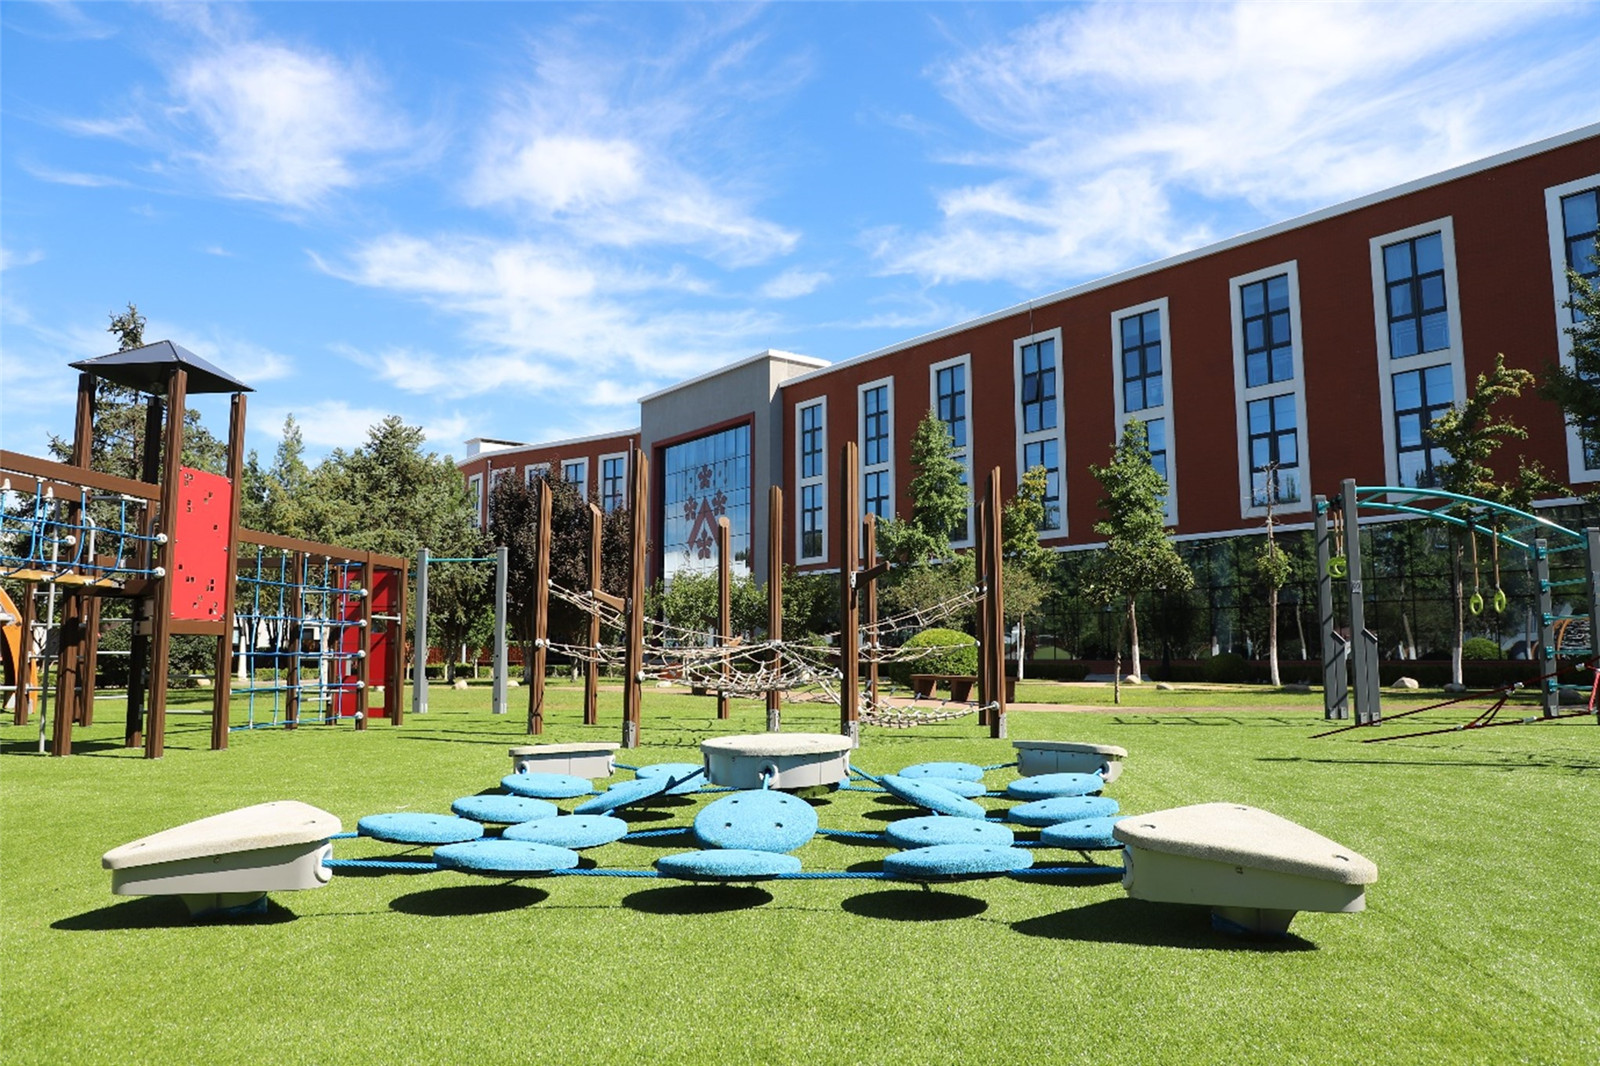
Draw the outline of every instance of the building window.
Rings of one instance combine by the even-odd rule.
[[[626,452],[600,456],[600,485],[602,510],[609,514],[625,507],[627,468],[627,457]]]
[[[968,546],[972,539],[971,451],[969,441],[970,398],[968,382],[970,371],[970,356],[962,356],[954,360],[934,365],[930,368],[930,379],[935,415],[948,429],[952,443],[952,456],[961,466],[961,481],[967,488],[968,506],[964,515],[949,533],[952,546]]]
[[[1057,329],[1014,340],[1014,372],[1016,383],[1015,414],[1017,426],[1019,477],[1034,466],[1043,466],[1047,474],[1047,488],[1040,533],[1060,534],[1065,532],[1061,469],[1063,419],[1059,399],[1062,339],[1061,330]]]
[[[1173,443],[1171,394],[1167,384],[1171,371],[1171,332],[1167,298],[1115,311],[1111,316],[1115,379],[1116,420],[1119,438],[1124,425],[1135,417],[1146,424],[1153,465],[1168,483],[1163,502],[1168,526],[1178,521],[1176,471]]]
[[[1157,309],[1142,313],[1125,317],[1121,321],[1121,341],[1124,407],[1126,413],[1165,406],[1161,315]]]
[[[892,427],[893,378],[862,384],[858,389],[860,456],[863,513],[872,513],[883,519],[894,518],[892,467],[893,463]]]
[[[663,577],[668,581],[680,574],[709,574],[717,572],[716,534],[719,518],[729,520],[731,573],[748,575],[752,532],[751,515],[752,480],[751,465],[751,426],[747,423],[671,445],[662,450],[663,490],[663,523],[662,544]]]
[[[1447,364],[1394,374],[1393,379],[1393,400],[1399,483],[1410,488],[1436,485],[1436,467],[1449,461],[1448,453],[1428,441],[1425,434],[1434,419],[1450,407],[1453,399],[1451,368]]]
[[[1295,393],[1287,393],[1248,402],[1247,414],[1251,481],[1251,506],[1260,508],[1300,500],[1299,481],[1298,416]]]
[[[543,479],[549,480],[550,464],[546,463],[529,464],[525,469],[525,484],[532,485],[536,480]],[[496,481],[502,472],[496,471]]]
[[[584,500],[588,500],[588,464],[587,459],[566,460],[562,464],[562,478],[575,486],[580,498]]]
[[[1288,274],[1279,275],[1239,286],[1239,292],[1246,385],[1251,388],[1294,379],[1293,334],[1291,324]]]
[[[1596,266],[1597,232],[1600,228],[1600,189],[1589,189],[1560,198],[1565,262],[1568,269],[1593,282],[1600,277],[1600,266]]]
[[[796,459],[797,480],[799,495],[797,540],[798,560],[802,562],[820,561],[826,557],[825,513],[826,505],[826,398],[819,398],[796,408],[796,416],[798,448]]]
[[[472,503],[475,524],[481,527],[483,526],[484,504],[483,491],[484,477],[480,473],[468,477],[468,488]]]
[[[1383,252],[1390,354],[1392,359],[1449,349],[1450,340],[1442,237],[1440,233],[1432,233],[1384,246]]]
[[[1592,175],[1545,190],[1549,232],[1558,352],[1563,366],[1574,370],[1571,329],[1583,320],[1582,312],[1570,306],[1572,289],[1568,276],[1569,270],[1585,277],[1592,283],[1600,282],[1600,270],[1592,258],[1596,251],[1596,231],[1600,224],[1600,175]],[[1568,461],[1568,480],[1573,483],[1600,481],[1600,447],[1585,444],[1573,426],[1566,425]]]

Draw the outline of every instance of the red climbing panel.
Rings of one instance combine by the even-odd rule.
[[[395,638],[400,632],[396,616],[399,571],[385,567],[377,567],[374,571],[374,583],[371,592],[371,630],[366,675],[369,687],[369,717],[390,717],[391,700],[398,701],[400,694],[387,692],[387,680],[391,675],[391,657],[398,653],[399,643]]]
[[[176,503],[175,558],[170,617],[175,620],[219,621],[223,619],[225,586],[230,570],[229,526],[233,486],[226,477],[208,472],[181,467]]]

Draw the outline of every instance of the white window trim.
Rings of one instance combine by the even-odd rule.
[[[588,457],[578,459],[562,460],[562,479],[572,481],[568,476],[568,469],[574,466],[582,467],[581,475],[574,482],[581,500],[587,502],[589,498],[588,475]]]
[[[794,411],[795,468],[795,528],[794,533],[795,557],[797,564],[826,561],[829,557],[828,484],[828,432],[827,397],[823,396],[796,404]],[[804,489],[809,486],[819,486],[822,505],[821,540],[820,554],[812,556],[804,555]],[[804,448],[802,429],[804,412],[813,408],[819,408],[820,442],[821,460],[818,474],[810,477],[803,476]]]
[[[485,478],[483,474],[474,474],[468,477],[469,492],[472,498],[476,523],[481,529],[484,521],[484,486]]]
[[[1176,434],[1173,416],[1172,339],[1168,298],[1162,297],[1155,300],[1114,310],[1110,318],[1115,413],[1118,441],[1127,422],[1135,418],[1146,423],[1159,419],[1165,420],[1167,475],[1166,525],[1170,527],[1178,524],[1178,465],[1176,459]],[[1125,409],[1125,399],[1121,323],[1122,319],[1158,310],[1162,337],[1163,404],[1130,412]]]
[[[1463,362],[1464,341],[1462,333],[1452,215],[1370,238],[1370,259],[1383,439],[1387,484],[1399,484],[1398,460],[1394,421],[1393,377],[1396,373],[1422,370],[1441,365],[1451,366],[1453,402],[1457,408],[1463,403],[1467,386]],[[1448,348],[1395,360],[1391,358],[1387,301],[1387,285],[1383,259],[1384,246],[1433,233],[1440,233],[1444,266],[1448,322],[1451,342]]]
[[[896,516],[896,489],[894,473],[894,413],[895,409],[894,380],[892,376],[859,385],[857,389],[857,439],[861,444],[859,479],[861,487],[861,503],[863,516],[866,512],[866,483],[868,474],[883,472],[887,474],[889,508],[890,512],[887,517],[891,519]],[[886,414],[888,425],[886,457],[880,463],[866,464],[864,450],[867,437],[865,398],[867,393],[880,387],[885,388]]]
[[[525,483],[530,485],[538,478],[542,475],[548,479],[550,468],[550,463],[536,463],[527,465],[524,472],[525,479]]]
[[[1065,538],[1068,534],[1067,505],[1067,465],[1065,429],[1063,330],[1056,328],[1015,339],[1013,345],[1014,418],[1016,442],[1016,468],[1019,486],[1025,470],[1026,444],[1054,439],[1057,443],[1057,472],[1059,519],[1059,528],[1039,531],[1040,540]],[[1024,429],[1022,352],[1025,347],[1046,340],[1053,340],[1056,420],[1055,429],[1027,433]]]
[[[1572,339],[1567,331],[1573,324],[1571,312],[1565,305],[1570,298],[1566,272],[1565,236],[1560,204],[1562,197],[1600,187],[1600,173],[1592,175],[1545,189],[1545,195],[1557,337],[1558,354],[1561,365],[1569,369],[1573,368]],[[1566,442],[1569,484],[1600,482],[1600,470],[1585,470],[1582,445],[1574,428],[1569,424],[1563,426]]]
[[[975,386],[971,369],[971,356],[970,353],[929,365],[929,409],[937,415],[938,396],[937,379],[939,370],[959,365],[964,368],[963,380],[965,384],[963,417],[966,427],[967,443],[953,450],[952,454],[965,467],[968,492],[966,528],[969,534],[966,538],[949,542],[952,548],[970,548],[975,543],[976,529],[974,476],[972,454],[975,429],[972,418],[973,391]]]
[[[619,458],[622,462],[622,490],[620,508],[626,508],[628,503],[629,454],[626,450],[598,455],[596,467],[597,489],[600,497],[599,502],[603,511],[605,506],[604,475],[605,465],[608,460]]]
[[[1253,505],[1252,465],[1249,444],[1248,404],[1252,401],[1277,397],[1293,389],[1295,400],[1301,500],[1274,504],[1272,508],[1274,515],[1310,511],[1312,505],[1310,487],[1310,453],[1307,426],[1304,361],[1297,259],[1230,278],[1229,288],[1233,343],[1241,518],[1265,517],[1269,508]],[[1288,275],[1290,328],[1292,335],[1292,382],[1274,382],[1252,387],[1247,385],[1243,321],[1240,291],[1243,287],[1280,275]]]

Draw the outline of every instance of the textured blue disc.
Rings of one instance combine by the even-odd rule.
[[[987,788],[983,783],[960,779],[928,775],[913,779],[942,787],[958,795],[969,799],[987,795]]]
[[[899,852],[884,858],[884,872],[895,878],[917,881],[937,881],[998,876],[1029,868],[1032,864],[1031,855],[1025,850],[997,845],[945,844]]]
[[[793,856],[774,852],[739,849],[712,849],[664,856],[655,861],[655,865],[662,875],[682,880],[699,881],[749,881],[766,879],[801,871],[801,861]]]
[[[478,873],[505,875],[527,875],[573,868],[579,864],[579,856],[575,851],[543,844],[500,839],[487,839],[443,846],[436,849],[432,855],[440,867]]]
[[[985,809],[971,800],[962,797],[931,781],[901,777],[897,775],[885,775],[880,781],[887,791],[905,801],[941,814],[957,817],[981,819],[986,817]]]
[[[885,835],[889,841],[903,848],[918,848],[948,844],[984,844],[1010,847],[1014,842],[1014,832],[1006,825],[994,821],[933,815],[898,820],[886,826]]]
[[[1093,818],[1106,817],[1117,813],[1119,806],[1116,800],[1102,796],[1082,796],[1078,797],[1056,797],[1015,806],[1006,813],[1007,820],[1027,826],[1044,827]]]
[[[539,799],[516,796],[498,795],[476,795],[461,798],[453,802],[451,808],[455,814],[483,823],[507,825],[553,817],[559,812],[554,804]]]
[[[664,776],[655,778],[636,778],[616,783],[599,795],[588,800],[574,808],[574,814],[603,814],[665,793],[672,779]]]
[[[587,779],[568,774],[533,772],[520,772],[508,775],[501,779],[501,784],[509,793],[519,796],[546,799],[563,799],[586,795],[594,791],[592,783]]]
[[[392,843],[426,845],[444,845],[477,839],[483,835],[483,827],[478,822],[458,817],[418,813],[388,813],[362,817],[358,823],[358,835]]]
[[[503,839],[531,842],[578,850],[599,846],[618,840],[629,831],[628,823],[620,819],[604,815],[568,815],[509,826],[502,833]]]
[[[1006,793],[1011,798],[1028,801],[1048,798],[1084,796],[1100,792],[1105,786],[1104,778],[1097,774],[1075,773],[1053,773],[1020,778],[1007,786]]]
[[[810,840],[818,828],[818,816],[810,805],[803,800],[782,792],[768,791],[741,791],[715,801],[699,812],[694,821],[694,833],[706,847],[788,853]]]
[[[1113,828],[1121,818],[1117,816],[1108,816],[1063,823],[1045,827],[1040,834],[1040,842],[1043,846],[1075,850],[1117,849],[1124,845],[1113,836]]]
[[[664,776],[670,779],[672,784],[665,794],[672,795],[681,795],[693,792],[707,783],[704,773],[704,765],[697,763],[668,762],[641,766],[635,772],[636,777],[650,779]]]
[[[913,778],[929,777],[962,780],[973,782],[983,781],[984,769],[974,764],[962,762],[927,762],[912,765],[900,770],[898,776]]]

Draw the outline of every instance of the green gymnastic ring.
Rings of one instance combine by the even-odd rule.
[[[1479,592],[1474,592],[1468,600],[1468,608],[1470,613],[1475,616],[1480,615],[1484,608],[1485,603],[1484,598]]]
[[[1508,599],[1506,594],[1503,589],[1497,588],[1492,599],[1492,605],[1494,610],[1497,614],[1504,613],[1508,603]]]
[[[1348,575],[1348,563],[1346,558],[1342,556],[1335,556],[1329,559],[1328,568],[1328,574],[1330,578],[1341,579]]]

